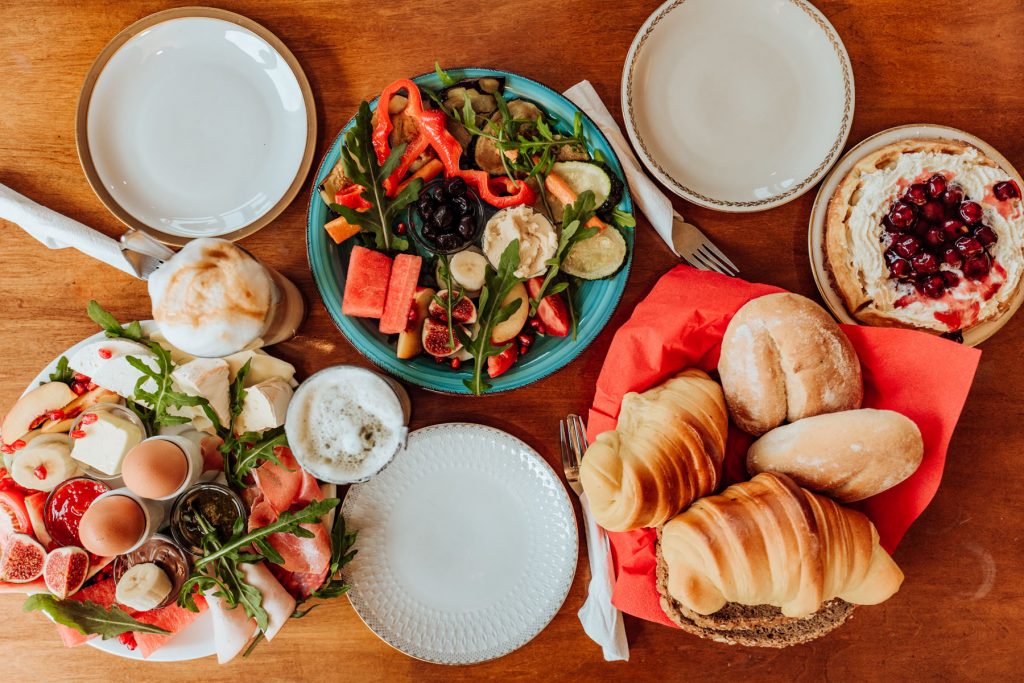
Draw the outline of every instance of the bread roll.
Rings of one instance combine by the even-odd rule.
[[[644,393],[629,393],[623,398],[617,428],[600,434],[585,452],[580,469],[580,477],[596,521],[608,530],[621,531],[662,524],[696,499],[713,491],[718,485],[728,426],[726,407],[720,386],[699,370],[691,369]]]
[[[923,455],[923,443],[920,431],[914,422],[900,413],[886,410],[860,409],[806,418],[772,430],[753,443],[747,454],[747,469],[752,474],[771,471],[785,473],[801,486],[827,495],[842,502],[852,502],[867,498],[892,487],[909,477],[920,465]]]
[[[818,611],[824,603],[837,597],[852,604],[878,604],[893,595],[902,583],[903,573],[879,544],[877,531],[865,515],[800,488],[784,474],[766,473],[727,488],[722,494],[703,498],[665,525],[662,531],[661,548],[667,568],[667,590],[683,607],[705,616],[716,612],[729,603],[748,605],[775,605],[787,617],[803,617]]]
[[[851,343],[831,317],[819,306],[805,297],[790,293],[776,293],[757,298],[744,305],[731,320],[724,335],[718,369],[731,415],[738,427],[753,435],[760,435],[786,421],[791,422],[814,415],[858,408],[862,404],[863,390],[860,363]]]

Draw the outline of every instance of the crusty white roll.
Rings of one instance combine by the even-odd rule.
[[[736,425],[750,434],[760,435],[781,424],[820,414],[859,408],[863,397],[863,385],[859,360],[849,340],[831,317],[819,306],[807,298],[791,293],[776,293],[757,298],[744,305],[731,320],[724,335],[718,368],[729,409]]]
[[[772,430],[753,443],[747,453],[747,468],[751,475],[763,472],[782,472],[804,487],[822,493],[842,502],[852,502],[873,496],[900,483],[916,471],[923,457],[923,443],[920,430],[914,422],[898,412],[872,409],[860,409],[810,417]]]

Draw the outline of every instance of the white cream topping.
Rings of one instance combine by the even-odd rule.
[[[554,256],[558,246],[558,236],[550,221],[543,215],[526,206],[516,206],[498,211],[488,222],[485,228],[482,241],[483,251],[492,265],[497,268],[502,254],[507,246],[514,240],[519,239],[520,266],[515,272],[516,276],[522,278],[536,277],[544,274],[547,269],[546,262]]]
[[[1015,291],[1024,269],[1024,212],[1019,199],[1013,201],[1014,207],[1008,219],[998,211],[1000,203],[991,196],[993,184],[1011,179],[1002,169],[982,164],[978,150],[970,149],[962,154],[923,152],[900,155],[895,166],[863,175],[857,200],[848,219],[853,260],[858,267],[868,297],[872,299],[876,308],[912,325],[944,332],[951,328],[936,318],[934,314],[959,310],[966,312],[975,301],[980,307],[975,320],[985,319],[995,313]],[[964,190],[965,198],[980,203],[984,210],[984,222],[992,227],[998,239],[989,255],[1006,271],[1005,281],[987,302],[977,294],[978,286],[963,276],[962,270],[943,264],[941,270],[951,270],[961,277],[961,283],[937,300],[918,295],[913,286],[890,278],[880,243],[884,229],[880,223],[893,202],[909,184],[921,177],[939,171]],[[994,268],[989,276],[994,284],[998,282],[999,274]],[[911,301],[897,308],[896,302],[909,295]],[[968,326],[975,321],[964,318],[963,325]]]

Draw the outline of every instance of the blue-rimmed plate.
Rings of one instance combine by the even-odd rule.
[[[344,127],[321,162],[311,189],[307,223],[307,249],[311,270],[325,306],[336,325],[357,350],[382,369],[406,381],[434,391],[457,394],[471,394],[462,381],[471,377],[471,365],[455,371],[425,355],[412,360],[401,360],[395,354],[395,345],[377,330],[377,321],[346,316],[342,312],[342,296],[352,240],[336,246],[323,228],[330,214],[317,189],[339,159],[343,136],[354,124],[354,117]],[[493,387],[488,394],[512,390],[537,381],[557,371],[575,359],[598,335],[610,318],[620,299],[626,284],[630,268],[634,241],[632,231],[627,231],[628,255],[623,267],[610,279],[585,282],[577,293],[579,321],[576,339],[538,336],[529,353],[499,378],[490,381]],[[506,99],[522,98],[536,103],[551,116],[570,127],[578,108],[559,93],[533,80],[505,71],[480,68],[449,70],[457,78],[497,77],[506,79]],[[583,127],[592,154],[597,150],[619,178],[624,178],[621,166],[611,146],[594,123],[584,114]],[[428,73],[412,79],[420,86],[437,91],[444,87],[435,73]],[[632,203],[627,189],[618,209],[632,213]],[[371,103],[371,108],[376,108],[376,97]]]

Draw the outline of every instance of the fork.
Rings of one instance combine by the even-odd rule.
[[[717,246],[707,238],[699,228],[688,222],[677,212],[673,212],[673,219],[672,236],[673,246],[678,256],[695,268],[717,272],[729,276],[735,276],[739,275],[739,270]]]
[[[581,483],[579,474],[580,464],[588,444],[584,425],[580,416],[571,414],[559,423],[560,445],[564,472],[568,484],[580,499],[591,575],[587,598],[578,614],[585,631],[589,637],[601,646],[606,661],[628,661],[629,655],[622,614],[611,602],[612,587],[615,581],[610,559],[610,545],[606,532],[596,524],[590,512],[588,500]]]

